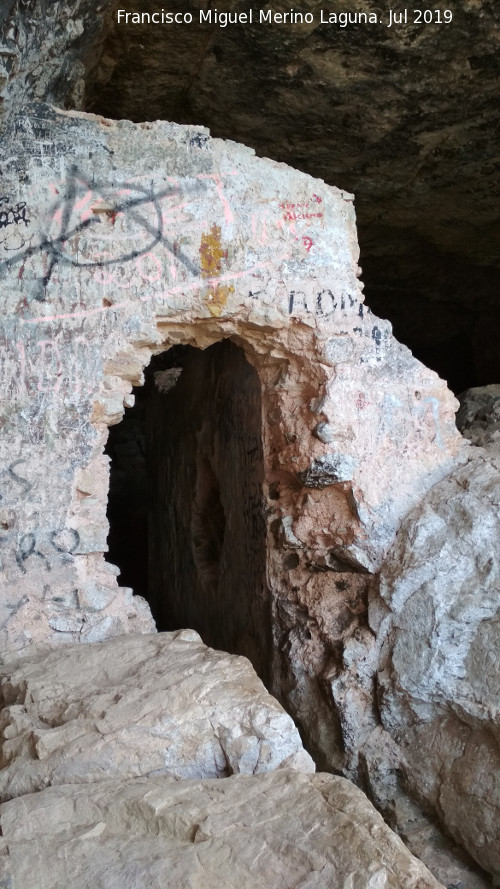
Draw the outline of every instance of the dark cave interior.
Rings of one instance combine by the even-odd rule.
[[[452,27],[408,25],[403,31],[322,25],[221,27],[197,22],[178,26],[118,25],[110,12],[106,31],[88,69],[84,108],[97,114],[139,122],[157,119],[208,126],[213,136],[242,142],[265,155],[355,193],[366,302],[375,313],[392,321],[395,336],[411,348],[416,357],[438,372],[455,392],[500,380],[498,283],[500,167],[497,160],[500,129],[497,96],[500,61],[492,34],[500,14],[492,8],[480,12],[464,0],[455,0]],[[199,7],[189,0],[182,8],[196,13]],[[157,9],[153,0],[145,0],[141,9]],[[247,8],[241,0],[230,9]],[[307,7],[319,13],[314,0]],[[133,4],[125,2],[122,9],[134,9]]]
[[[111,459],[108,516],[110,524],[107,559],[121,568],[119,582],[148,599],[159,630],[171,630],[188,626],[198,630],[206,644],[249,657],[263,681],[268,680],[271,639],[270,605],[265,579],[266,532],[262,499],[263,466],[261,436],[261,402],[259,377],[238,346],[226,339],[202,351],[188,346],[176,346],[154,358],[147,370],[145,386],[135,388],[135,406],[126,410],[123,421],[111,428],[106,451]]]

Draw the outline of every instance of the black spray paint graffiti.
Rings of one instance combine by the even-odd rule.
[[[99,268],[127,263],[150,252],[159,243],[191,273],[198,276],[201,271],[176,243],[166,238],[161,201],[181,194],[179,187],[172,185],[155,193],[152,183],[149,188],[132,183],[124,183],[118,186],[92,182],[79,175],[76,167],[72,167],[63,189],[51,209],[51,220],[48,231],[41,236],[41,240],[37,245],[29,247],[0,262],[0,273],[22,263],[31,256],[43,254],[48,258],[48,267],[41,281],[41,287],[35,298],[39,301],[45,301],[45,290],[55,268],[59,263],[81,268]],[[77,236],[102,223],[106,219],[114,225],[118,215],[123,215],[146,236],[145,243],[107,258],[86,258],[78,249]],[[97,194],[96,207],[77,223],[79,209],[86,204],[88,196]],[[185,184],[183,190],[195,193],[204,186],[197,181],[191,184]],[[138,211],[142,209],[152,211],[152,221]]]
[[[11,225],[19,225],[23,222],[26,227],[30,221],[27,217],[27,207],[26,202],[19,202],[14,205],[10,205],[10,198],[4,195],[0,197],[0,229],[5,228]]]
[[[10,464],[7,470],[9,477],[19,485],[24,488],[24,492],[27,493],[32,489],[33,485],[27,480],[15,472],[14,468],[20,464],[26,462],[25,458],[20,458]]]
[[[33,485],[27,480],[14,471],[16,466],[27,461],[23,458],[19,458],[11,463],[7,468],[0,472],[0,476],[4,474],[18,485],[23,488],[24,493],[27,494],[32,489]],[[4,495],[0,492],[0,502],[4,499]]]
[[[46,569],[50,571],[52,567],[47,554],[58,553],[58,559],[64,563],[72,560],[73,553],[77,550],[80,543],[79,533],[73,528],[67,528],[51,531],[46,534],[38,534],[38,538],[34,532],[28,532],[19,536],[18,532],[8,530],[8,522],[2,523],[1,527],[8,532],[0,535],[0,548],[4,548],[9,542],[13,546],[15,561],[23,574],[27,573],[25,564],[32,556],[40,559]],[[19,465],[27,461],[23,458],[18,458],[9,465],[1,474],[12,480],[18,487],[22,488],[24,496],[32,490],[33,484],[15,471]],[[4,496],[0,492],[0,501],[4,501]],[[46,537],[45,544],[42,538]],[[3,567],[0,563],[0,571]]]
[[[48,540],[43,540],[44,534],[38,536],[32,531],[19,536],[13,532],[0,536],[0,547],[4,547],[15,538],[14,555],[16,563],[23,574],[27,573],[26,564],[31,557],[37,557],[48,572],[53,568],[48,555],[58,553],[57,558],[64,564],[70,562],[80,543],[80,537],[78,531],[72,528],[66,528],[48,532]]]
[[[18,546],[15,552],[16,561],[21,571],[25,574],[26,572],[25,562],[32,556],[37,556],[42,560],[47,570],[51,571],[51,566],[47,557],[38,549],[36,549],[36,535],[30,532],[25,534],[20,538]]]
[[[335,294],[329,289],[325,289],[313,295],[300,291],[290,291],[288,299],[288,310],[289,314],[293,314],[297,310],[320,316],[328,317],[334,314],[338,310],[349,313],[354,309],[359,317],[363,319],[365,311],[368,315],[370,311],[359,299],[355,298],[349,293],[344,291],[339,294]]]

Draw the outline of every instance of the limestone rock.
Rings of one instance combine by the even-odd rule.
[[[164,774],[196,778],[219,777],[236,773],[253,774],[285,766],[314,772],[314,763],[304,750],[292,720],[266,691],[246,659],[208,649],[194,631],[152,635],[132,634],[97,644],[59,646],[54,650],[35,648],[30,655],[1,667],[3,697],[0,789],[4,799],[52,785],[96,782],[105,777],[123,778]]]
[[[352,195],[254,154],[250,149],[211,138],[207,130],[162,122],[134,125],[41,106],[20,112],[5,132],[4,195],[27,210],[21,231],[11,224],[0,247],[0,271],[7,300],[1,353],[2,390],[9,394],[0,444],[3,509],[1,538],[0,649],[23,652],[31,644],[93,642],[131,632],[152,632],[152,619],[135,583],[122,579],[121,586],[104,556],[109,542],[109,425],[118,424],[143,373],[172,348],[209,350],[223,342],[244,352],[258,377],[255,389],[261,400],[244,442],[235,409],[249,407],[241,394],[215,405],[230,388],[221,384],[219,358],[213,360],[214,384],[205,399],[217,423],[205,430],[204,415],[193,417],[197,450],[179,433],[179,461],[155,452],[149,478],[163,475],[161,510],[151,510],[147,527],[160,531],[167,513],[172,527],[187,513],[186,498],[190,496],[192,520],[169,563],[161,566],[163,579],[201,620],[207,611],[213,622],[195,627],[211,645],[250,656],[261,676],[266,668],[273,690],[295,717],[326,768],[346,768],[346,742],[328,689],[333,668],[341,663],[343,642],[366,623],[366,590],[370,573],[377,571],[403,517],[431,486],[449,472],[457,452],[465,446],[454,422],[456,401],[436,374],[424,367],[392,336],[390,323],[374,317],[363,301]],[[202,402],[204,375],[186,367],[172,390],[157,396],[190,405]],[[344,724],[354,724],[355,697],[338,689],[337,700],[350,710]],[[188,485],[173,499],[170,477],[178,478],[182,459]],[[151,533],[146,553],[159,552],[166,535]],[[186,553],[194,553],[197,588],[186,575]],[[207,521],[220,501],[214,549]],[[242,467],[238,486],[229,483],[234,473],[234,446]],[[194,626],[185,616],[163,626]],[[224,601],[222,621],[210,605]],[[246,633],[225,633],[231,623]],[[233,471],[221,478],[228,459]]]
[[[120,889],[139,886],[208,889],[272,889],[383,889],[439,889],[440,885],[386,825],[364,794],[344,779],[324,774],[306,775],[287,770],[253,777],[239,775],[217,781],[176,780],[170,777],[106,781],[93,786],[52,787],[0,806],[1,826],[10,857],[3,859],[5,872],[23,889],[66,889],[70,884],[73,889]]]
[[[381,715],[385,727],[399,744],[406,783],[417,798],[433,809],[448,830],[486,870],[500,877],[500,658],[500,616],[498,539],[500,534],[500,461],[494,452],[471,448],[468,461],[457,467],[454,473],[435,486],[405,521],[380,576],[381,601],[372,603],[371,621],[383,641],[379,678]]]
[[[161,119],[205,124],[216,134],[253,146],[260,155],[276,158],[356,192],[369,304],[376,313],[389,318],[418,357],[434,353],[435,369],[463,389],[475,368],[481,379],[499,378],[499,349],[492,332],[499,321],[494,298],[498,265],[498,172],[496,164],[500,116],[494,101],[498,86],[497,51],[500,29],[500,10],[494,0],[454,0],[452,23],[445,23],[440,8],[428,12],[435,24],[424,23],[417,10],[408,10],[408,24],[388,27],[388,9],[374,0],[364,0],[362,11],[376,15],[377,24],[349,24],[321,22],[321,0],[309,0],[300,10],[313,15],[312,24],[261,24],[256,9],[253,24],[220,26],[201,17],[197,0],[184,0],[182,10],[194,17],[192,23],[179,26],[123,24],[110,0],[68,0],[63,4],[18,0],[4,0],[0,5],[0,110],[13,113],[21,103],[40,99],[59,105],[137,121]],[[141,0],[140,12],[159,12],[157,0]],[[134,0],[123,0],[119,7],[136,11]],[[33,123],[34,136],[43,139],[43,129]],[[239,0],[234,11],[248,8]]]

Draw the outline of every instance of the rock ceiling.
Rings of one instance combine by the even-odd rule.
[[[355,9],[384,16],[381,24],[321,25],[319,0],[304,0],[299,10],[314,12],[313,24],[199,25],[195,3],[181,6],[194,12],[192,25],[117,25],[111,16],[103,52],[87,83],[86,110],[139,121],[159,118],[208,125],[213,135],[246,143],[255,150],[355,193],[367,300],[375,311],[393,321],[395,333],[457,389],[500,379],[498,305],[500,154],[500,52],[500,7],[492,0],[455,0],[445,5],[453,14],[452,23],[387,25],[388,2],[330,3],[331,10]],[[156,0],[144,0],[140,10],[157,10]],[[250,8],[248,3],[235,2],[230,8],[239,11]],[[273,10],[289,11],[291,6],[273,4]],[[134,9],[134,3],[123,2],[119,8]]]
[[[193,12],[192,25],[117,25],[115,9],[134,10],[134,0],[70,0],[66,5],[10,0],[0,11],[0,113],[4,83],[4,109],[34,98],[132,121],[163,119],[209,126],[213,135],[242,142],[264,154],[355,193],[367,301],[376,313],[391,320],[396,334],[422,360],[446,378],[455,390],[500,380],[498,269],[500,262],[500,101],[500,7],[495,0],[445,0],[453,16],[451,24],[417,23],[411,8],[407,24],[387,27],[389,0],[331,1],[327,10],[375,13],[384,20],[377,24],[320,24],[320,0],[302,0],[299,11],[314,13],[312,24],[258,24],[261,0],[218,3],[218,11],[254,9],[253,25],[199,25],[199,9],[211,8],[205,0],[184,0],[181,10]],[[141,0],[140,11],[160,10],[157,0]],[[273,11],[289,12],[292,7],[273,3]]]

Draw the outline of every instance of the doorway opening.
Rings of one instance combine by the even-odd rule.
[[[107,559],[120,567],[119,583],[147,598],[159,630],[195,628],[209,646],[248,656],[263,681],[268,683],[271,657],[271,611],[266,579],[266,530],[262,498],[263,470],[261,392],[259,375],[248,362],[242,349],[230,340],[223,340],[202,351],[190,346],[175,346],[153,358],[146,372],[144,386],[135,388],[135,406],[127,409],[122,422],[111,428],[106,451],[111,460],[108,517],[110,527]]]

